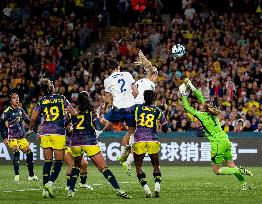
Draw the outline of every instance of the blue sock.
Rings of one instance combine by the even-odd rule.
[[[73,167],[72,170],[70,180],[70,188],[68,188],[72,191],[74,191],[76,182],[80,172],[80,169],[76,167]]]
[[[51,166],[52,168],[52,160],[45,160],[45,162],[43,168],[43,185],[44,185],[49,181]]]
[[[63,161],[61,160],[56,160],[54,163],[51,175],[50,176],[49,180],[53,182],[56,180],[61,170],[63,163]]]
[[[27,166],[29,174],[29,176],[32,176],[30,177],[34,176],[34,171],[33,158],[33,154],[31,150],[30,149],[25,153],[27,157],[26,158]]]
[[[67,186],[70,186],[70,180],[71,174],[66,174],[67,184]]]
[[[107,168],[105,168],[102,172],[104,176],[110,183],[114,189],[120,189],[119,185],[115,177],[111,171]]]
[[[87,171],[86,173],[80,174],[80,181],[81,179],[80,183],[82,184],[85,184],[87,179]]]
[[[15,150],[13,153],[13,163],[15,175],[19,175],[19,166],[20,154],[19,150]]]
[[[145,173],[140,173],[142,174],[138,174],[137,177],[141,185],[143,186],[147,184],[146,175]]]
[[[159,172],[157,173],[153,173],[154,178],[155,182],[156,184],[156,182],[161,183],[161,173]]]

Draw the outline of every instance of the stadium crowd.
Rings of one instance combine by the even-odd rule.
[[[64,95],[74,104],[80,91],[86,90],[90,95],[101,116],[107,111],[102,108],[104,91],[103,80],[110,74],[106,68],[106,60],[108,55],[118,60],[123,70],[128,70],[136,80],[144,77],[143,67],[135,66],[134,61],[140,48],[144,54],[160,70],[156,87],[157,99],[156,104],[163,109],[169,122],[169,131],[177,131],[196,130],[201,126],[195,117],[186,113],[183,109],[178,91],[179,85],[186,76],[199,88],[207,100],[211,101],[222,110],[220,116],[222,127],[225,131],[262,131],[262,50],[261,20],[255,11],[248,13],[237,13],[231,12],[221,13],[203,8],[199,9],[192,8],[190,3],[182,11],[172,16],[171,22],[161,21],[158,15],[153,15],[145,11],[140,17],[140,23],[131,23],[106,44],[92,43],[102,37],[98,35],[99,28],[104,27],[101,17],[78,15],[84,8],[71,0],[69,5],[62,1],[47,1],[50,3],[36,3],[37,1],[19,7],[14,1],[1,3],[2,14],[0,20],[0,114],[5,109],[9,102],[9,96],[12,91],[16,91],[19,95],[24,107],[30,115],[33,107],[39,96],[38,80],[42,77],[48,77],[54,81],[56,91]],[[174,59],[171,50],[172,46],[178,43],[183,44],[186,48],[186,56],[181,59]],[[198,103],[195,103],[195,98],[191,96],[190,101],[198,109]],[[125,127],[115,127],[120,130]],[[90,49],[91,43],[94,50]]]

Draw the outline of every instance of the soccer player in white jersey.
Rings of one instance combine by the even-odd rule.
[[[113,107],[108,113],[104,115],[104,117],[101,122],[105,125],[116,122],[123,121],[127,124],[128,128],[127,134],[123,137],[121,145],[121,153],[120,157],[126,159],[127,155],[128,157],[129,141],[130,135],[134,133],[135,127],[135,119],[134,114],[129,113],[124,110],[131,107],[135,105],[135,97],[137,96],[138,92],[137,88],[135,84],[135,81],[132,76],[129,72],[121,72],[119,64],[117,60],[108,57],[107,63],[107,67],[112,74],[104,80],[105,94],[104,100],[105,102],[105,107],[112,103]]]
[[[136,85],[138,89],[138,94],[136,98],[135,99],[135,104],[144,104],[145,102],[144,97],[144,93],[146,90],[150,90],[155,91],[155,84],[157,80],[158,76],[158,72],[156,67],[152,66],[151,62],[146,59],[141,50],[140,49],[138,56],[137,60],[136,60],[135,64],[143,66],[145,70],[146,76],[136,82]],[[134,154],[130,153],[127,158],[126,161],[120,160],[126,173],[129,175],[131,175],[131,165],[134,160],[133,155]],[[134,142],[134,136],[132,135],[130,136],[129,145],[132,146]]]

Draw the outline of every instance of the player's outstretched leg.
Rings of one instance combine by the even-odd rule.
[[[15,175],[14,181],[17,182],[19,182],[19,166],[20,154],[19,149],[15,149],[14,151],[13,149],[13,164]]]
[[[38,178],[35,174],[34,176],[34,171],[33,156],[33,151],[32,153],[31,149],[29,149],[24,153],[26,154],[26,158],[27,166],[29,174],[28,180],[31,181],[37,181],[38,179]]]
[[[215,166],[219,167],[217,165],[213,165],[213,169],[214,173],[216,173],[218,175],[235,175],[235,176],[241,184],[242,186],[241,190],[248,190],[252,189],[250,188],[245,180],[244,176],[243,175],[239,170],[237,167],[232,168],[228,167],[216,168],[215,170],[214,167]]]
[[[240,172],[244,175],[250,176],[253,177],[253,173],[249,170],[244,168],[243,166],[239,166],[238,168]]]
[[[120,189],[120,187],[113,173],[112,173],[107,167],[102,170],[102,173],[107,180],[108,180],[111,185],[115,190],[117,196],[127,199],[132,198],[132,197],[127,194],[127,193]]]
[[[134,143],[134,134],[131,134],[129,141],[129,145],[131,149],[131,150],[126,160],[126,161],[121,163],[124,169],[125,173],[129,175],[130,177],[131,175],[131,166],[134,160],[132,148],[132,146]]]
[[[131,165],[134,160],[133,158],[133,154],[131,153],[130,153],[127,158],[126,161],[121,163],[126,174],[130,176],[131,176]]]
[[[93,190],[93,187],[87,184],[87,170],[88,162],[83,158],[82,157],[80,172],[80,181],[79,186],[80,188],[84,188],[88,190]]]
[[[101,154],[101,150],[99,153],[95,155],[90,157],[91,159],[94,163],[98,169],[108,181],[115,190],[117,196],[127,199],[133,198],[132,197],[122,190],[121,190],[119,185],[113,173],[109,170],[107,166],[104,158],[102,152]]]
[[[121,145],[121,149],[120,156],[117,157],[117,158],[121,164],[125,162],[127,160],[128,156],[131,152],[131,146],[129,145],[129,141],[131,136],[134,132],[135,128],[133,127],[128,127],[128,131],[126,135],[122,138]]]

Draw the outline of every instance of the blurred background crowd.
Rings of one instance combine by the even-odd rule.
[[[226,131],[262,131],[262,35],[261,2],[254,0],[225,0],[221,1],[201,0],[164,1],[156,0],[43,0],[36,1],[29,0],[8,0],[0,2],[0,9],[2,13],[0,17],[0,114],[9,104],[9,96],[12,91],[16,91],[19,95],[24,108],[30,114],[39,96],[38,81],[40,77],[48,77],[54,81],[56,92],[64,95],[75,105],[79,91],[87,90],[94,104],[101,116],[108,110],[102,109],[104,88],[103,81],[109,74],[106,68],[106,61],[107,55],[116,58],[120,63],[122,70],[130,72],[136,80],[144,77],[144,68],[134,65],[138,50],[142,50],[145,55],[159,70],[159,75],[156,87],[156,104],[162,108],[168,120],[170,131],[198,130],[200,125],[196,118],[186,113],[183,109],[178,91],[178,87],[186,76],[190,78],[194,85],[200,89],[206,99],[221,109],[220,117],[222,128]],[[181,59],[174,59],[171,53],[172,46],[178,43],[186,46],[186,56]],[[112,26],[116,27],[118,32],[109,39],[105,41],[105,31]],[[197,109],[201,108],[192,94],[189,91],[191,104]],[[114,130],[125,130],[124,124],[114,124]]]

